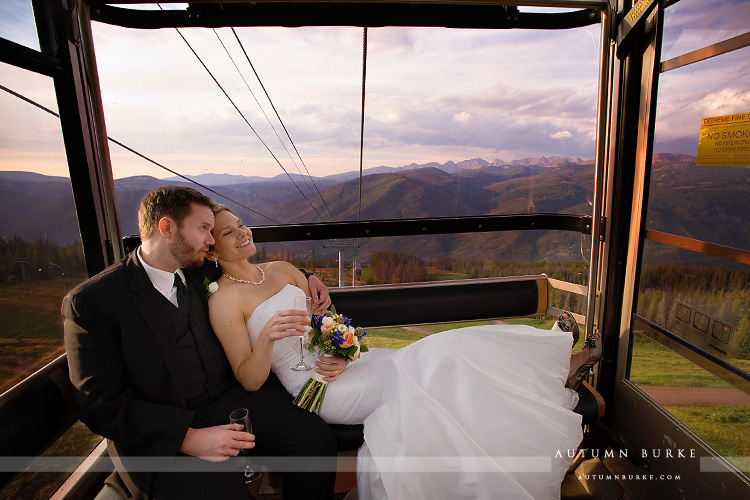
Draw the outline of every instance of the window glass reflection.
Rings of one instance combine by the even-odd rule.
[[[667,411],[678,419],[740,470],[750,474],[750,462],[746,458],[750,452],[750,395],[724,381],[664,346],[644,335],[636,334],[633,343],[630,380]],[[750,373],[750,360],[742,360],[737,363],[744,370]]]
[[[715,0],[711,2],[706,2],[699,0],[681,0],[667,9],[665,13],[664,32],[662,51],[662,62],[687,53],[728,39],[747,32],[748,28],[746,20],[750,17],[750,0]]]
[[[0,490],[0,494],[5,498],[11,498],[15,500],[35,500],[41,498],[52,498],[52,496],[69,476],[68,468],[72,468],[78,466],[103,438],[93,433],[84,425],[79,420],[42,454],[42,458],[30,465],[31,470],[37,467],[43,470],[50,467],[39,464],[43,460],[48,460],[52,457],[62,457],[61,464],[65,464],[62,472],[25,472],[17,474]]]
[[[750,300],[750,266],[728,262],[693,252],[678,250],[668,245],[646,241],[644,247],[644,258],[641,274],[637,313],[652,322],[711,354],[726,360],[738,366],[750,359],[750,311],[746,308]]]
[[[746,97],[750,91],[750,67],[746,64],[750,51],[749,47],[665,73],[660,76],[653,163],[646,226],[647,228],[745,250],[750,249],[750,227],[744,223],[750,213],[750,198],[744,194],[748,183],[748,167],[696,167],[695,163],[702,118],[750,111],[750,102]]]
[[[29,0],[3,0],[0,4],[0,37],[33,49],[39,51],[39,46],[31,3]]]
[[[63,296],[87,277],[59,120],[53,115],[7,92],[0,92],[0,179],[0,196],[3,201],[0,207],[0,316],[3,320],[0,326],[0,394],[65,353],[60,308]],[[52,79],[0,63],[4,86],[53,111],[57,111]],[[0,497],[22,500],[49,497],[68,476],[69,472],[18,473],[5,484],[0,493]],[[92,434],[83,425],[77,424],[47,451],[47,455],[83,458],[101,438]]]
[[[652,331],[653,339],[636,330],[633,341],[629,379],[648,395],[741,470],[750,473],[750,463],[741,457],[747,456],[750,436],[750,396],[747,391],[750,368],[750,316],[747,309],[750,298],[750,266],[734,263],[646,240],[644,247],[644,260],[640,275],[637,314],[677,337],[676,342]],[[711,372],[709,368],[729,377],[731,383]]]
[[[0,211],[0,314],[4,319],[0,328],[0,393],[64,353],[60,312],[62,298],[68,290],[86,277],[80,238],[59,124],[57,118],[8,93],[0,92],[0,107],[5,111],[0,118],[1,155],[0,160],[0,186],[4,202]],[[8,87],[56,111],[51,79],[3,64],[3,74],[8,76]]]
[[[693,240],[697,248],[704,242],[750,251],[750,232],[746,223],[750,214],[750,199],[746,196],[749,167],[696,167],[696,158],[702,118],[750,111],[747,95],[750,69],[746,64],[750,49],[744,48],[662,73],[659,80],[654,146],[645,228],[667,234],[657,236],[666,243],[644,240],[637,295],[629,379],[655,401],[746,474],[750,469],[746,459],[750,434],[750,396],[747,389],[750,370],[750,316],[746,305],[750,302],[750,266],[700,253],[679,248],[680,242],[668,236],[675,235]],[[750,2],[726,0],[711,3],[683,0],[666,9],[662,60],[666,60],[746,32],[745,14],[750,13]]]

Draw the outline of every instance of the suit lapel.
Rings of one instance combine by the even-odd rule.
[[[185,397],[183,383],[177,355],[176,338],[174,330],[175,326],[171,312],[165,308],[165,302],[169,303],[160,292],[155,289],[145,271],[142,267],[134,250],[129,256],[126,265],[130,285],[131,299],[136,309],[144,321],[149,331],[153,336],[160,349],[164,363],[183,402]]]

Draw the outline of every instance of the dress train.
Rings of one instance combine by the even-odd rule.
[[[329,423],[364,424],[365,443],[358,453],[357,474],[359,500],[480,499],[560,499],[560,486],[571,460],[567,450],[576,448],[582,439],[581,416],[573,412],[578,394],[564,387],[570,364],[571,335],[555,326],[549,331],[526,326],[501,324],[461,328],[429,336],[399,350],[370,349],[329,385],[319,414]],[[271,368],[291,394],[295,396],[312,372],[295,372],[290,369],[299,359],[299,337],[292,337],[275,342]],[[293,297],[304,293],[290,284],[256,308],[247,324],[251,344],[274,312],[292,307]],[[306,362],[312,366],[315,357],[306,353]]]

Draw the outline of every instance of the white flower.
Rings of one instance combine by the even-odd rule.
[[[322,325],[329,325],[333,324],[334,320],[329,316],[324,316],[321,322]]]
[[[344,325],[339,323],[338,328],[339,333],[343,334],[344,333],[347,331],[347,327]]]
[[[209,295],[210,294],[212,294],[216,292],[219,288],[219,287],[218,283],[214,281],[214,282],[209,283],[208,288]]]

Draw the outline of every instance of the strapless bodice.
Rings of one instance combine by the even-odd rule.
[[[271,368],[289,392],[295,395],[308,378],[312,372],[296,372],[289,369],[298,363],[300,354],[300,339],[297,335],[278,340],[274,344]],[[294,298],[306,295],[301,289],[288,283],[278,292],[257,306],[246,323],[251,345],[254,346],[260,332],[267,322],[278,310],[294,309]],[[305,349],[303,351],[305,362],[310,366],[314,366],[315,356]]]
[[[383,394],[389,390],[392,380],[387,376],[389,363],[395,351],[388,349],[372,349],[366,353],[362,353],[359,360],[352,364],[341,374],[337,380],[329,384],[319,414],[329,423],[361,423],[380,403]],[[290,369],[298,363],[300,354],[299,337],[294,336],[275,341],[271,368],[290,394],[296,395],[313,372],[298,372]],[[293,308],[295,297],[304,296],[304,291],[288,283],[284,288],[256,307],[247,322],[247,327],[251,344],[254,345],[260,331],[276,311]],[[308,365],[314,367],[314,363],[318,356],[308,352],[306,348],[303,352],[305,361]]]

